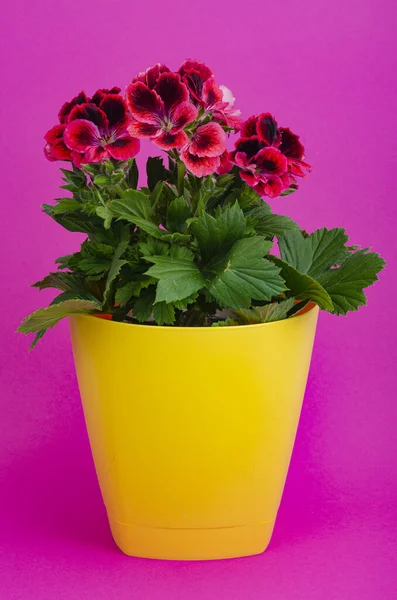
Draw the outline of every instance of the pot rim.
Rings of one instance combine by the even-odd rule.
[[[69,317],[78,316],[86,319],[90,319],[94,318],[108,324],[113,327],[125,327],[143,329],[149,329],[155,331],[157,330],[178,331],[234,331],[249,328],[258,328],[266,326],[276,326],[282,323],[289,322],[299,319],[314,311],[319,312],[319,307],[314,302],[313,305],[307,310],[288,319],[283,319],[275,321],[264,323],[237,325],[233,325],[225,327],[195,327],[189,326],[185,327],[181,326],[172,326],[174,325],[165,326],[119,322],[101,318],[99,320],[100,314],[76,314]]]

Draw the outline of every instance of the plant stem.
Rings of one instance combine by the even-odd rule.
[[[179,196],[183,196],[184,192],[184,178],[186,169],[185,165],[182,161],[178,161],[177,166],[177,184],[178,194]]]
[[[121,198],[123,195],[123,190],[121,186],[119,185],[121,184],[114,184],[114,186],[113,186],[115,190],[119,195]]]

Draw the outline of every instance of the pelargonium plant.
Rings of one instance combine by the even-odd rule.
[[[64,316],[88,313],[127,323],[143,323],[155,326],[230,326],[261,323],[292,317],[312,302],[327,312],[344,315],[366,303],[363,289],[374,283],[385,262],[375,253],[349,245],[344,228],[320,229],[309,234],[288,216],[275,214],[267,201],[297,191],[299,179],[310,171],[300,138],[287,127],[280,127],[272,114],[264,112],[242,121],[229,88],[218,85],[208,65],[187,59],[176,72],[159,63],[134,77],[122,97],[119,87],[97,90],[91,98],[82,92],[61,107],[57,123],[46,133],[44,153],[49,161],[68,161],[71,167],[61,170],[68,196],[57,198],[54,205],[44,204],[43,211],[68,231],[84,233],[86,237],[77,252],[56,259],[57,269],[33,285],[39,289],[54,288],[61,291],[47,308],[41,308],[26,318],[18,331],[36,334],[33,345]],[[165,165],[162,157],[150,157],[146,162],[147,184],[138,187],[137,155],[145,138],[168,157]],[[226,147],[230,135],[238,135],[232,151]],[[277,240],[278,251],[272,252]]]

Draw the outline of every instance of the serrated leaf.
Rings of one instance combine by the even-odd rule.
[[[106,206],[100,206],[96,207],[96,214],[104,220],[104,227],[105,229],[109,229],[114,215],[112,211]]]
[[[153,287],[143,290],[138,299],[134,302],[133,315],[138,321],[142,323],[148,320],[152,314],[153,310],[153,304],[155,299],[156,291],[154,287]]]
[[[164,231],[159,228],[159,226],[148,220],[132,215],[127,216],[123,216],[123,219],[133,223],[135,225],[140,229],[146,233],[158,239],[162,239],[164,236]]]
[[[50,306],[54,305],[70,300],[84,300],[89,301],[100,304],[99,300],[92,294],[88,292],[75,290],[69,290],[63,292],[51,301]]]
[[[147,219],[151,212],[151,205],[149,196],[140,191],[130,189],[124,192],[122,198],[117,200],[113,200],[111,205],[112,211],[116,214],[119,219],[130,220],[131,217],[138,217],[143,219]]]
[[[190,296],[187,297],[182,300],[176,301],[173,302],[174,307],[179,310],[186,310],[188,306],[188,305],[193,303],[197,300],[198,296],[198,293],[195,293]]]
[[[133,189],[136,189],[138,184],[139,174],[137,164],[135,159],[132,159],[130,168],[129,168],[126,180],[129,187]]]
[[[297,223],[287,216],[278,215],[270,213],[267,207],[263,204],[250,210],[248,214],[250,218],[256,219],[256,223],[254,225],[254,230],[259,234],[268,237],[273,238],[274,236],[278,237],[282,237],[288,232],[300,229]]]
[[[335,314],[339,315],[341,314],[345,315],[350,310],[357,310],[358,307],[366,304],[366,299],[363,289],[373,284],[378,279],[377,274],[385,267],[385,262],[377,253],[361,250],[349,255],[348,257],[339,268],[331,269],[322,279],[322,284],[329,294],[332,300]]]
[[[173,305],[165,302],[159,302],[154,304],[153,308],[153,312],[156,323],[161,326],[164,325],[172,325],[175,321],[175,310]]]
[[[110,268],[111,264],[111,260],[106,258],[94,257],[89,257],[83,259],[79,261],[79,269],[85,272],[88,276],[95,275],[102,275],[107,272]]]
[[[81,209],[82,204],[74,198],[59,198],[56,205],[52,206],[48,205],[43,205],[43,207],[50,208],[53,215],[63,214],[76,211]]]
[[[239,240],[232,247],[223,270],[207,287],[210,292],[222,307],[237,308],[249,308],[252,299],[266,301],[286,290],[284,279],[279,275],[280,269],[271,262],[262,257],[268,252],[270,243],[258,236]]]
[[[169,205],[167,210],[166,221],[166,228],[171,232],[175,232],[184,233],[187,226],[186,222],[192,215],[191,209],[184,197],[180,197],[173,200]]]
[[[53,288],[58,289],[62,291],[75,290],[80,290],[85,280],[81,276],[74,273],[68,272],[63,272],[59,271],[57,272],[53,272],[51,273],[43,279],[33,284],[32,287],[36,287],[40,290],[48,288]]]
[[[162,195],[163,190],[165,183],[164,181],[158,181],[154,187],[152,192],[151,193],[151,204],[153,210],[157,205]]]
[[[52,327],[64,317],[76,314],[85,314],[94,312],[100,310],[100,304],[97,300],[96,302],[83,300],[68,300],[68,301],[52,305],[47,308],[41,308],[25,318],[21,325],[19,326],[18,331],[23,333],[40,332]]]
[[[281,275],[287,284],[288,288],[296,299],[306,300],[311,300],[317,304],[323,309],[333,313],[333,304],[329,295],[320,283],[308,275],[300,272],[288,263],[274,256],[268,256],[281,270]]]
[[[233,310],[234,314],[238,317],[240,322],[244,324],[254,324],[270,322],[286,319],[289,312],[294,307],[295,301],[293,297],[280,302],[276,302],[262,306],[253,307],[250,309],[245,309]]]
[[[238,326],[239,324],[239,322],[235,319],[229,317],[224,320],[220,320],[213,323],[212,323],[211,327],[221,327]]]
[[[208,261],[214,258],[220,252],[226,253],[238,239],[243,238],[245,232],[246,224],[243,212],[236,201],[235,204],[226,208],[219,216],[215,217],[205,212],[191,223],[190,228],[197,240],[204,262]]]
[[[130,281],[123,286],[117,289],[115,296],[115,301],[122,306],[127,305],[130,300],[135,296],[139,296],[142,290],[157,282],[153,278],[147,277],[143,277],[140,279]]]
[[[127,262],[127,260],[121,258],[128,246],[129,242],[129,237],[128,226],[122,230],[121,234],[121,238],[119,243],[115,251],[110,267],[109,272],[107,276],[106,284],[104,292],[104,304],[108,301],[112,285],[114,281],[119,274],[121,269]]]
[[[143,256],[144,257],[158,255],[167,255],[169,251],[170,245],[158,239],[154,238],[148,238],[147,242],[142,242],[138,245]]]
[[[148,257],[149,261],[155,263],[145,274],[158,280],[156,296],[156,303],[164,301],[168,303],[175,301],[182,300],[187,297],[196,292],[205,286],[205,280],[197,266],[193,261],[193,257],[187,258],[179,258],[175,256],[154,256]]]

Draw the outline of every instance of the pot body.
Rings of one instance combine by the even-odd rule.
[[[114,539],[123,552],[132,556],[183,560],[227,558],[262,553],[270,540],[286,477],[295,438],[310,362],[318,312],[317,307],[304,314],[287,320],[257,325],[216,328],[177,328],[126,324],[80,315],[69,318],[76,369],[87,427],[97,474]]]

